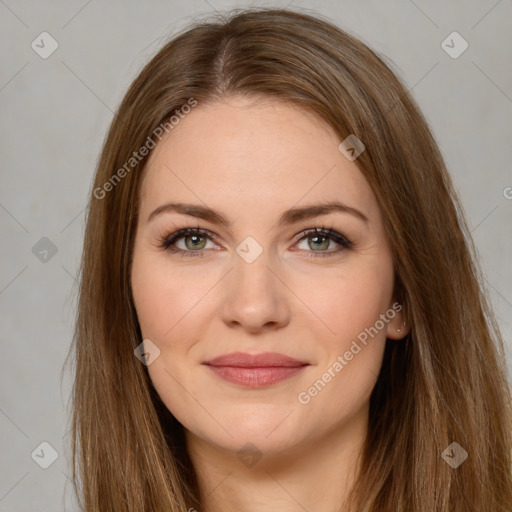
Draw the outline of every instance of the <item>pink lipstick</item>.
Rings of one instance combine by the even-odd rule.
[[[264,353],[253,355],[239,352],[235,352],[214,358],[202,363],[208,366],[216,375],[225,380],[243,386],[255,388],[269,386],[289,378],[297,374],[306,367],[308,363],[277,353]]]

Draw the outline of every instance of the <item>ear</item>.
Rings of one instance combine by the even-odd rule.
[[[387,325],[386,333],[386,337],[394,340],[398,340],[402,339],[409,333],[410,329],[409,324],[405,321],[405,317],[403,307],[399,303],[395,301],[392,305],[391,303],[388,311],[394,311],[395,315],[391,318],[391,315],[389,315],[390,320]]]

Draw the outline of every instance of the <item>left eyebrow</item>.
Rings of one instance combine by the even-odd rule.
[[[331,213],[347,213],[352,215],[367,223],[369,222],[369,218],[359,210],[355,208],[339,202],[329,202],[324,204],[312,205],[301,207],[293,208],[286,211],[281,215],[278,225],[281,226],[296,223],[300,221]]]

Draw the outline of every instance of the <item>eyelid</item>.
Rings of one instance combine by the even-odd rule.
[[[354,247],[355,243],[345,235],[331,228],[322,227],[319,228],[315,227],[304,230],[295,237],[297,243],[303,240],[314,236],[315,235],[327,238],[333,241],[343,248],[341,249],[326,251],[306,251],[315,254],[329,256],[327,255],[337,254],[345,250],[349,250]]]
[[[171,246],[181,239],[189,235],[199,235],[215,243],[216,235],[212,232],[206,229],[198,227],[190,227],[177,230],[168,235],[165,235],[159,238],[158,246],[172,253],[178,253],[184,256],[202,256],[207,249],[200,249],[196,251],[176,248],[171,249]],[[348,249],[352,249],[355,244],[347,237],[331,228],[322,227],[316,227],[303,230],[293,237],[295,245],[303,240],[315,235],[327,238],[339,245],[342,248],[326,251],[304,251],[315,254],[321,257],[337,254]]]
[[[206,229],[198,227],[191,227],[179,229],[169,234],[164,235],[158,238],[158,243],[159,247],[166,249],[171,245],[175,243],[176,241],[189,235],[199,235],[204,237],[214,242],[217,236],[212,232]],[[187,252],[201,252],[199,251],[184,251]]]

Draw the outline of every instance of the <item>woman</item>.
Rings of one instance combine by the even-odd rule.
[[[438,511],[510,511],[512,507],[510,392],[506,381],[502,337],[481,288],[481,276],[464,216],[438,148],[416,104],[394,74],[373,51],[326,20],[287,10],[263,9],[234,12],[228,19],[197,23],[166,44],[136,78],[115,115],[99,161],[88,211],[74,349],[76,369],[72,438],[75,483],[84,510],[149,511],[221,510]]]

